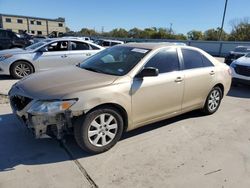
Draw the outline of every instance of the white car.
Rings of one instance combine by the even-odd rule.
[[[233,61],[230,66],[232,71],[232,76],[234,84],[235,83],[241,83],[250,85],[250,53],[249,53],[244,56],[238,59]]]
[[[34,73],[45,71],[52,69],[56,69],[61,67],[68,66],[76,65],[82,62],[86,59],[95,54],[105,49],[97,44],[91,43],[87,41],[77,39],[65,38],[60,38],[56,39],[46,39],[40,42],[34,44],[23,49],[14,49],[4,50],[0,51],[0,75],[10,75],[15,78],[19,79]]]
[[[124,43],[123,41],[113,40],[101,39],[99,39],[95,41],[95,43],[106,48],[121,44],[125,44]]]

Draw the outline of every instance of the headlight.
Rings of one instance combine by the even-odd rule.
[[[64,101],[38,101],[32,105],[28,111],[28,113],[39,115],[45,115],[43,114],[51,115],[64,112],[64,111],[69,109],[73,104],[75,104],[77,100],[66,100]]]
[[[236,66],[235,61],[233,61],[230,66],[230,67],[235,68]]]
[[[4,54],[6,55],[1,55],[0,57],[0,61],[2,61],[13,56],[14,55],[8,54]]]

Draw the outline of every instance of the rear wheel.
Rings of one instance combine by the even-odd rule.
[[[123,121],[122,117],[117,110],[113,108],[108,108],[107,107],[103,108],[97,109],[87,114],[83,117],[79,118],[76,122],[74,126],[74,134],[76,141],[80,147],[84,150],[88,152],[97,154],[108,150],[116,144],[121,137],[123,130]]]
[[[213,88],[210,92],[206,100],[206,102],[203,108],[203,112],[208,115],[215,113],[218,109],[220,105],[222,98],[222,91],[219,86],[218,88],[217,86]]]
[[[30,63],[23,61],[19,61],[17,62],[16,62],[11,66],[10,71],[11,76],[12,76],[17,79],[20,79],[33,73],[34,73],[34,69]]]

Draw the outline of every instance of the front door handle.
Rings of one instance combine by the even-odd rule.
[[[212,70],[209,74],[212,75],[216,74],[214,73],[216,72]]]
[[[175,82],[182,82],[183,80],[183,78],[181,77],[177,77],[175,80]]]
[[[60,57],[65,58],[68,56],[65,54]]]

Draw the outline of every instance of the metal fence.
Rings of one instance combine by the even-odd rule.
[[[230,41],[203,41],[183,40],[179,40],[159,39],[141,39],[123,38],[110,38],[108,39],[121,40],[127,42],[169,42],[184,43],[188,45],[189,46],[197,47],[204,50],[205,51],[214,56],[223,57],[224,57],[231,51],[235,49],[235,47],[240,46],[250,46],[250,42]]]

